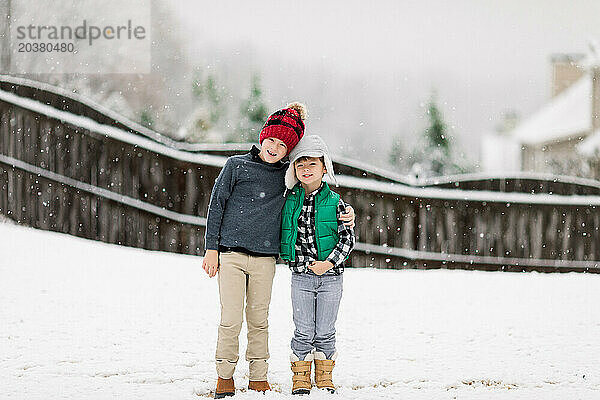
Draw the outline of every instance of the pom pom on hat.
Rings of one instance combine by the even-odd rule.
[[[297,102],[293,102],[288,104],[285,108],[288,109],[296,110],[299,114],[302,121],[306,120],[308,116],[307,108],[306,107],[303,103]]]

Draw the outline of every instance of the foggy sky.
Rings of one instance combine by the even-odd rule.
[[[446,119],[461,146],[477,160],[480,135],[493,129],[503,111],[512,108],[525,117],[544,104],[550,93],[550,54],[565,52],[587,52],[589,39],[600,40],[600,1],[514,0],[490,1],[271,1],[202,1],[184,0],[171,5],[183,23],[179,27],[189,47],[189,58],[205,65],[239,64],[227,67],[233,76],[257,70],[261,71],[269,105],[276,108],[292,100],[304,100],[312,113],[307,128],[324,136],[337,152],[370,152],[364,159],[373,161],[384,156],[393,135],[401,135],[409,145],[425,125],[423,104],[435,89]]]

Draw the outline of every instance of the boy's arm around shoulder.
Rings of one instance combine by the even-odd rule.
[[[337,208],[338,226],[338,243],[327,258],[326,261],[331,262],[334,267],[338,267],[342,265],[344,261],[348,258],[355,245],[355,235],[353,229],[354,224],[350,226],[343,222],[342,216],[346,211],[349,206],[340,198]],[[352,221],[354,220],[354,215]]]
[[[340,215],[338,212],[338,220],[341,220],[347,227],[352,228],[355,226],[355,214],[354,210],[352,206],[348,204],[345,204],[345,208]]]

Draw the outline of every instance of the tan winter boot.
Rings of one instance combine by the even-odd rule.
[[[233,378],[225,379],[218,377],[217,384],[214,397],[216,399],[221,399],[227,396],[235,396],[235,389],[234,382]]]
[[[314,358],[310,352],[302,362],[293,352],[290,357],[291,367],[293,373],[292,380],[293,384],[292,389],[292,395],[309,394],[312,386],[311,383],[311,372],[312,362]]]
[[[315,372],[315,380],[316,386],[320,389],[327,389],[331,393],[335,393],[335,387],[332,381],[332,371],[335,365],[335,360],[337,357],[337,352],[335,352],[330,360],[326,359],[324,352],[314,352]]]
[[[258,391],[261,392],[270,391],[271,389],[270,385],[269,385],[268,381],[264,380],[266,381],[249,381],[248,388],[250,390]]]

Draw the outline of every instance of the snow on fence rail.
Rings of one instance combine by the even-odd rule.
[[[36,98],[47,98],[69,99],[70,105],[78,105],[79,107],[66,108],[74,115],[81,113],[86,113],[86,109],[95,110],[101,115],[103,120],[110,120],[114,121],[116,126],[130,130],[137,133],[137,135],[149,138],[156,142],[166,145],[173,149],[189,151],[202,151],[206,146],[203,144],[197,144],[177,141],[160,134],[117,113],[85,97],[58,87],[44,83],[23,78],[6,75],[0,75],[0,84],[4,83],[4,86],[9,86],[16,89],[25,88],[33,90],[32,95]]]
[[[341,176],[336,178],[338,185],[359,189],[365,189],[377,192],[420,198],[474,201],[490,203],[503,203],[542,204],[569,205],[594,206],[600,206],[600,196],[587,196],[573,195],[569,196],[550,194],[538,194],[498,192],[469,190],[415,187],[352,177]]]
[[[121,129],[106,125],[100,124],[89,118],[58,110],[52,107],[34,100],[24,98],[0,90],[0,100],[4,101],[55,120],[99,134],[157,153],[184,161],[188,161],[201,164],[222,167],[226,160],[225,158],[211,155],[192,153],[176,149],[142,136],[131,133]]]
[[[215,154],[231,153],[231,146],[195,146],[209,155],[172,147],[167,141],[156,142],[152,133],[141,134],[112,117],[101,116],[97,110],[57,90],[44,89],[11,79],[11,91],[0,90],[0,212],[21,223],[93,239],[150,249],[202,255],[206,211],[213,182],[226,158]],[[350,261],[353,266],[399,267],[435,267],[521,270],[600,271],[600,196],[515,193],[412,186],[403,181],[393,181],[395,176],[370,167],[364,171],[369,179],[342,175],[337,177],[338,191],[357,209],[358,246]],[[354,173],[360,163],[348,163],[347,171]],[[584,182],[567,181],[554,184],[577,185]],[[64,110],[79,110],[77,114]]]
[[[499,173],[490,172],[482,173],[471,173],[465,174],[426,178],[418,181],[417,186],[429,186],[453,183],[467,181],[481,181],[493,179],[525,179],[541,181],[546,181],[564,183],[569,183],[578,185],[589,186],[600,190],[600,182],[595,180],[586,178],[545,173],[525,171],[515,171],[517,172],[505,173],[507,172]]]

